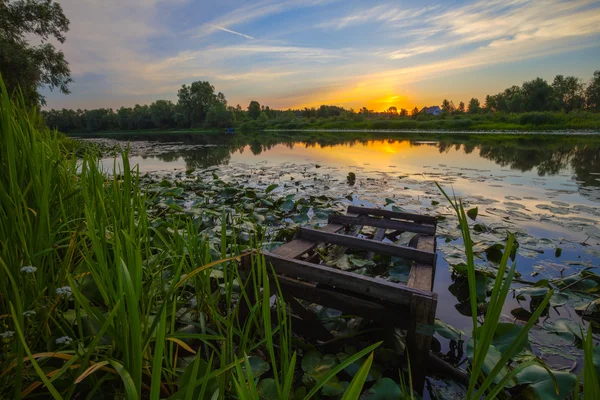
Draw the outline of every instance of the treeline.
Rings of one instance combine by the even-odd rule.
[[[141,105],[137,104],[133,107],[122,107],[116,110],[109,108],[77,110],[68,109],[41,111],[48,126],[57,129],[62,132],[89,132],[119,130],[128,130],[206,128],[221,128],[230,127],[242,122],[249,120],[267,121],[275,116],[275,110],[260,105],[256,100],[251,102],[245,111],[238,104],[236,108],[228,105],[225,95],[220,92],[216,93],[214,87],[209,82],[197,81],[188,86],[184,84],[178,91],[178,99],[177,103],[167,100],[157,100],[149,105]]]
[[[553,112],[600,111],[600,70],[595,72],[588,85],[580,79],[570,76],[557,75],[551,84],[541,78],[525,82],[520,86],[513,86],[495,95],[487,95],[483,106],[477,98],[472,98],[467,105],[461,101],[457,107],[453,101],[445,99],[440,106],[415,108],[410,112],[402,107],[399,111],[394,105],[384,112],[377,112],[364,107],[358,110],[329,105],[293,110],[276,110],[252,100],[244,110],[241,106],[229,106],[224,94],[216,91],[209,82],[201,81],[182,86],[177,95],[177,104],[167,100],[158,100],[148,105],[136,105],[132,107],[122,107],[116,110],[105,108],[89,110],[73,110],[69,109],[42,111],[48,125],[63,132],[82,132],[142,130],[152,129],[161,130],[179,129],[240,127],[244,130],[259,130],[268,127],[290,128],[315,126],[324,127],[390,127],[394,124],[384,120],[401,120],[406,125],[410,119],[419,121],[443,119],[449,116],[465,119],[460,115],[494,114],[493,123],[520,125],[552,125],[560,122],[569,125],[573,124],[563,117],[538,114]],[[500,114],[526,113],[516,120]],[[596,126],[596,117],[592,122],[582,126]]]
[[[600,111],[600,70],[594,72],[593,76],[587,85],[581,79],[571,76],[556,75],[551,84],[539,77],[533,80],[524,82],[522,86],[513,86],[495,95],[487,95],[482,109],[478,99],[472,97],[467,108],[462,101],[457,108],[453,102],[446,99],[442,102],[441,108],[444,113],[451,114],[466,112],[474,114],[482,111],[514,113],[556,111],[570,112],[580,110]]]

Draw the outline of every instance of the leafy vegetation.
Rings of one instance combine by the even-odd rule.
[[[69,93],[68,84],[73,81],[70,76],[70,69],[62,51],[57,50],[48,40],[52,38],[63,44],[65,40],[65,34],[69,28],[69,21],[63,13],[61,6],[57,2],[42,0],[0,0],[0,70],[9,93],[20,90],[26,102],[30,105],[46,104],[44,98],[37,90],[45,85],[51,89],[57,88],[65,94]],[[35,46],[29,43],[33,37],[41,40],[41,44]]]
[[[365,107],[357,111],[329,105],[299,110],[274,110],[254,100],[249,103],[246,111],[240,106],[228,106],[225,96],[207,82],[194,82],[190,86],[184,85],[178,92],[178,102],[174,104],[166,100],[157,100],[149,106],[145,105],[131,108],[84,110],[50,110],[43,113],[48,125],[63,132],[92,132],[122,130],[213,128],[237,127],[247,132],[269,129],[295,130],[299,129],[447,130],[471,131],[504,130],[600,130],[600,115],[592,112],[597,110],[598,89],[600,85],[600,70],[596,72],[587,87],[577,78],[558,75],[551,85],[541,78],[508,89],[494,96],[488,96],[483,107],[477,98],[472,98],[466,107],[462,101],[457,108],[452,101],[444,99],[441,106],[417,108],[410,115],[406,109],[397,110],[394,106],[383,112],[376,112]]]

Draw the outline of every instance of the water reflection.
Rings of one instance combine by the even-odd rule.
[[[417,166],[419,153],[422,148],[436,149],[438,154],[444,154],[457,161],[468,156],[491,161],[500,167],[522,172],[534,171],[539,176],[549,176],[570,172],[579,186],[600,186],[600,138],[588,136],[577,136],[536,135],[528,137],[517,137],[489,135],[474,136],[462,135],[435,136],[430,134],[420,136],[416,133],[406,134],[395,134],[386,136],[362,133],[355,136],[343,134],[314,134],[303,132],[291,134],[264,134],[227,136],[218,134],[176,134],[126,135],[111,136],[115,140],[131,142],[132,151],[136,151],[136,143],[153,143],[149,152],[145,146],[139,153],[144,159],[152,157],[167,163],[184,161],[186,169],[203,168],[215,165],[227,164],[232,161],[232,156],[245,162],[251,162],[247,156],[251,154],[265,158],[301,153],[305,160],[340,161],[343,157],[364,163],[397,163],[399,158],[385,158],[384,154],[400,154],[401,161],[412,157],[411,163]],[[435,162],[429,153],[423,153],[422,163]]]

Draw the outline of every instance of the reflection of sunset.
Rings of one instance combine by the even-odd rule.
[[[329,146],[321,147],[318,143],[313,146],[300,143],[296,143],[292,149],[284,145],[276,145],[269,150],[269,161],[274,163],[283,162],[292,162],[297,163],[316,162],[339,167],[358,167],[368,164],[370,169],[393,172],[412,173],[422,172],[422,167],[440,156],[438,148],[434,145],[419,145],[406,140],[401,141],[371,140],[352,144],[337,145],[333,148]],[[445,155],[446,161],[449,156],[452,161],[461,166],[471,166],[482,164],[482,160],[474,154],[468,155],[461,152],[453,152]],[[235,157],[238,161],[247,157],[251,163],[251,151],[244,151],[241,156]]]

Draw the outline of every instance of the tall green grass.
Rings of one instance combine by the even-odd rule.
[[[0,398],[51,397],[56,399],[117,397],[131,399],[194,399],[257,398],[257,388],[272,385],[278,398],[289,399],[297,385],[298,355],[293,351],[291,318],[276,279],[260,254],[252,253],[248,272],[238,268],[242,246],[227,240],[228,216],[223,214],[221,242],[213,243],[198,233],[192,219],[176,221],[168,228],[153,226],[148,195],[136,170],[130,167],[126,153],[121,156],[119,172],[109,176],[99,168],[97,159],[89,154],[79,161],[70,154],[61,135],[42,126],[37,110],[27,110],[20,99],[11,101],[0,79],[0,270],[0,330],[2,350],[0,358]],[[349,358],[314,386],[305,398],[310,398],[336,373],[374,350],[375,344]],[[259,354],[267,360],[270,370],[262,385],[253,375],[248,356]],[[360,394],[373,358],[369,358],[351,385],[352,400]],[[241,309],[249,309],[246,316],[241,315]]]
[[[517,335],[493,364],[489,371],[484,374],[484,364],[488,358],[496,329],[499,325],[503,307],[515,274],[516,261],[508,268],[510,254],[512,253],[515,243],[513,235],[509,235],[504,252],[498,267],[496,277],[485,314],[484,321],[480,326],[477,318],[478,312],[478,303],[476,285],[476,274],[475,259],[467,214],[460,200],[450,198],[438,183],[438,187],[456,213],[463,240],[467,265],[467,276],[469,288],[469,297],[472,319],[473,332],[472,337],[473,354],[469,369],[470,379],[466,395],[467,399],[495,398],[504,390],[506,385],[521,371],[530,366],[540,364],[545,367],[540,361],[536,360],[520,363],[502,376],[503,369],[505,370],[508,362],[522,350],[527,340],[529,332],[548,305],[553,294],[553,289],[549,292]],[[553,380],[552,373],[546,368]]]

